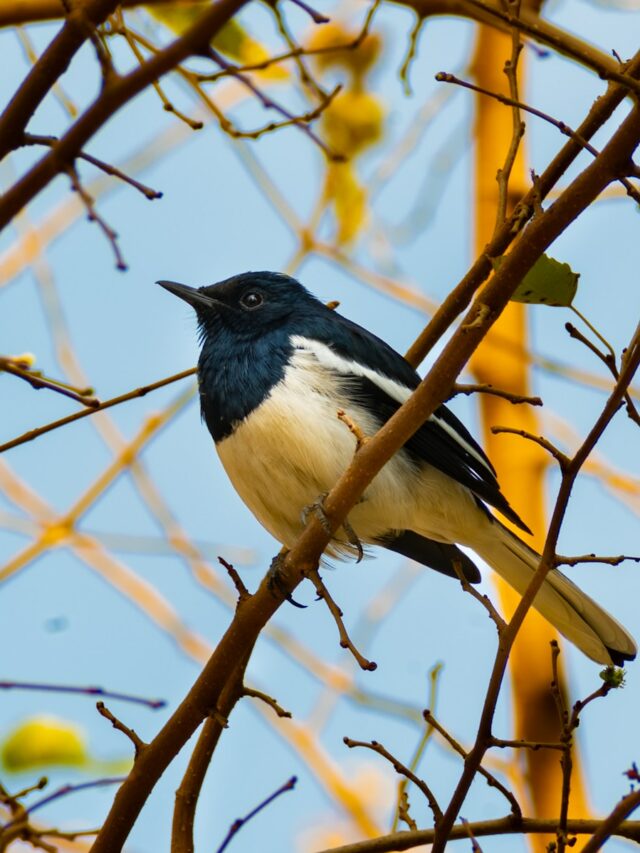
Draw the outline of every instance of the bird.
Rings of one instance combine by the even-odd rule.
[[[341,410],[366,436],[372,436],[403,404],[422,381],[412,366],[386,342],[319,300],[297,280],[283,273],[263,271],[240,273],[210,286],[196,287],[164,280],[157,283],[195,309],[201,347],[197,373],[202,417],[212,437],[222,465],[239,496],[260,523],[286,550],[291,548],[304,527],[309,508],[318,505],[353,459],[357,439],[337,414]],[[502,522],[489,506],[526,534],[531,532],[501,492],[494,467],[466,427],[446,406],[441,404],[373,479],[327,547],[325,556],[342,558],[358,552],[361,543],[385,548],[451,577],[477,584],[481,575],[475,563],[459,546],[470,549],[522,595],[539,565],[540,555]],[[637,655],[637,644],[626,629],[556,568],[552,568],[535,598],[532,606],[585,655],[600,664],[620,666]]]

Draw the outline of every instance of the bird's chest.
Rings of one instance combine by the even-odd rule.
[[[339,380],[331,373],[314,364],[312,360],[298,357],[293,365],[287,368],[282,381],[275,385],[265,400],[237,425],[234,432],[216,444],[221,461],[231,481],[243,500],[260,521],[279,541],[290,545],[300,530],[302,510],[332,487],[351,461],[355,448],[355,439],[347,427],[338,417],[338,408],[350,409],[348,402],[341,393]],[[360,418],[360,427],[371,435],[377,429],[373,419],[362,412],[351,414]]]

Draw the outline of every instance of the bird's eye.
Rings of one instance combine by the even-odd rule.
[[[242,296],[240,301],[243,307],[251,310],[259,307],[264,302],[262,294],[257,291],[248,291]]]

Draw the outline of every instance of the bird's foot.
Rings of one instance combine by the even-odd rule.
[[[288,552],[284,547],[273,559],[269,568],[267,575],[267,581],[268,587],[272,594],[280,596],[294,606],[301,609],[305,609],[306,605],[301,604],[294,599],[285,582],[283,574],[283,564]]]
[[[329,492],[324,492],[313,503],[303,508],[302,515],[303,524],[306,526],[310,515],[313,514],[317,517],[327,534],[332,534],[331,525],[324,509],[324,501]],[[341,527],[345,534],[349,543],[355,550],[357,554],[356,562],[360,562],[364,556],[364,550],[361,542],[355,531],[346,517],[342,522]]]

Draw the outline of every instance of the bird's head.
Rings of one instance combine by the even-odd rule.
[[[170,281],[157,281],[165,289],[184,300],[195,309],[204,343],[223,329],[238,339],[251,340],[262,337],[271,330],[286,327],[288,321],[295,322],[295,316],[301,312],[308,312],[320,304],[298,281],[284,274],[264,271],[242,273],[213,285],[196,288]]]

